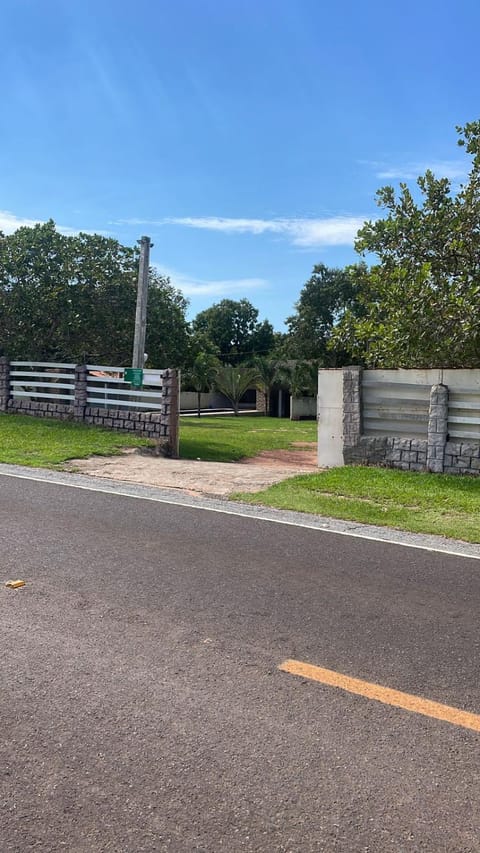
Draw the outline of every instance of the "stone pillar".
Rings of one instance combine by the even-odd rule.
[[[268,414],[267,407],[267,396],[263,390],[256,388],[256,410],[264,414]]]
[[[441,384],[432,386],[430,394],[427,446],[427,470],[436,473],[442,473],[444,469],[444,458],[448,429],[448,386]]]
[[[157,450],[167,456],[173,458],[178,458],[179,454],[179,385],[178,374],[176,370],[170,369],[163,371],[162,384],[162,401],[161,418],[162,432],[165,438],[160,438],[158,443]]]
[[[362,368],[359,366],[349,366],[343,368],[343,443],[344,447],[355,447],[359,442],[362,432],[362,405],[361,396]]]
[[[84,421],[85,409],[87,405],[87,366],[82,364],[75,366],[74,391],[74,407],[73,411],[74,415],[74,421]]]
[[[0,412],[8,412],[8,403],[10,396],[10,360],[6,357],[0,357]]]

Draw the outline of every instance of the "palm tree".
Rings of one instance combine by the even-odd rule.
[[[255,358],[253,363],[258,375],[257,382],[257,387],[263,394],[265,398],[265,415],[270,415],[270,396],[273,387],[279,378],[279,362],[265,357],[259,356]]]
[[[197,393],[197,416],[200,417],[201,409],[201,393],[207,391],[211,390],[218,370],[220,366],[220,362],[216,356],[207,352],[200,352],[195,359],[192,367],[187,373],[187,378]]]
[[[224,365],[217,370],[215,381],[216,387],[231,403],[236,417],[239,413],[239,402],[247,390],[257,383],[258,373],[255,368],[245,368],[229,365]]]

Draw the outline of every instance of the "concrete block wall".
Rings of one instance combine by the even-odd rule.
[[[426,470],[427,452],[427,440],[399,438],[388,436],[377,436],[373,437],[367,436],[360,436],[355,446],[344,447],[344,464],[376,465],[380,466],[419,471]]]
[[[290,420],[316,419],[317,409],[317,402],[316,397],[296,397],[291,394],[290,401]]]
[[[356,366],[335,370],[319,370],[319,465],[342,465],[338,459],[340,450],[344,464],[378,465],[413,471],[429,471],[433,473],[464,474],[478,475],[480,471],[480,427],[478,440],[452,440],[449,436],[449,386],[441,380],[447,379],[456,395],[462,388],[466,394],[471,394],[470,388],[476,389],[479,383],[479,371],[440,371],[402,371],[400,378],[403,386],[410,373],[413,388],[418,381],[424,382],[431,377],[428,412],[425,416],[426,438],[416,438],[401,434],[402,425],[399,421],[399,435],[364,435],[362,429],[362,369]],[[370,382],[374,371],[368,373]],[[338,408],[341,393],[341,412]],[[381,382],[386,383],[382,373]]]

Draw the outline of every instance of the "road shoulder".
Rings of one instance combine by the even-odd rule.
[[[111,480],[88,475],[0,464],[0,477],[11,477],[100,492],[143,500],[192,507],[201,510],[236,515],[261,521],[314,529],[336,535],[354,537],[379,541],[435,552],[446,553],[469,558],[480,559],[480,545],[476,545],[432,535],[416,534],[384,527],[378,527],[302,513],[282,510],[190,494],[184,490],[163,488],[118,480]]]

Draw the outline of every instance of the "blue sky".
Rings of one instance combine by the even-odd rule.
[[[190,299],[189,317],[221,298],[248,298],[280,331],[315,263],[342,266],[355,260],[353,238],[362,221],[378,214],[373,194],[380,185],[413,178],[428,167],[458,182],[469,164],[456,144],[455,125],[479,118],[478,0],[410,1],[368,0],[185,0],[0,0],[0,77],[2,84],[0,119],[0,226],[7,234],[20,224],[52,218],[65,229],[101,231],[130,245],[144,233],[154,240],[152,259]]]

